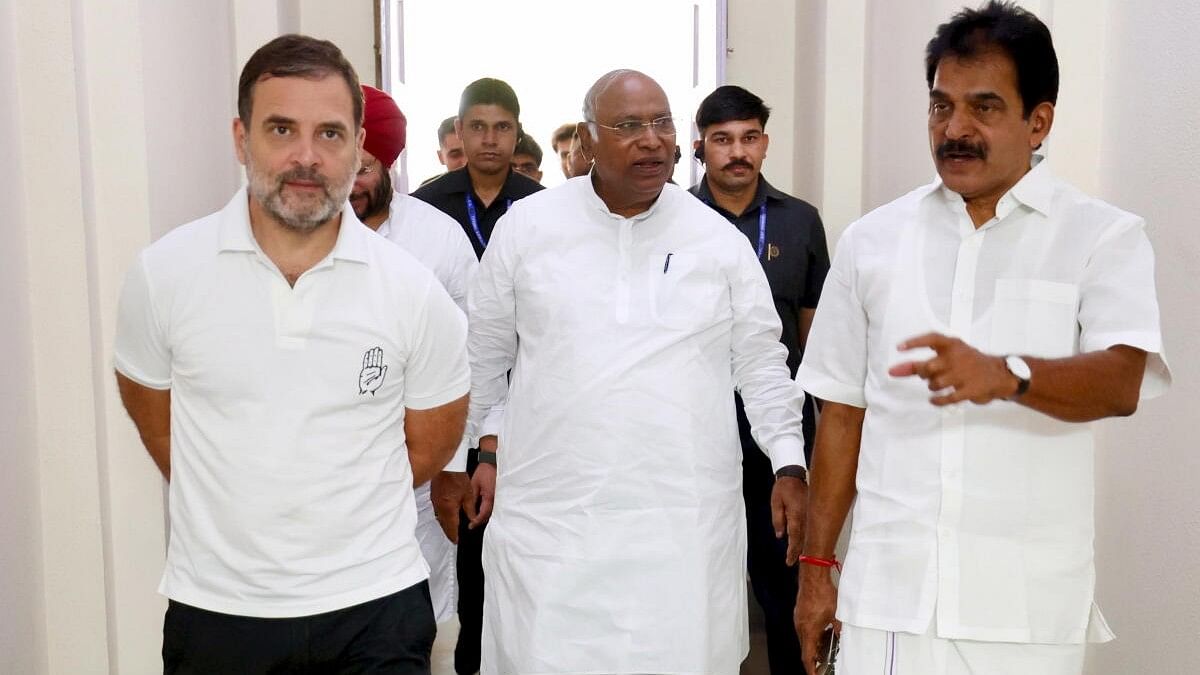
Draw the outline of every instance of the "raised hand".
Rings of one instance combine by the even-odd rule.
[[[1017,379],[1006,368],[1003,357],[985,354],[959,339],[936,333],[928,333],[902,342],[897,348],[901,351],[930,347],[937,355],[928,360],[904,362],[889,368],[889,375],[896,377],[919,376],[928,383],[928,387],[934,394],[929,401],[936,406],[943,406],[965,401],[982,404],[1012,396],[1017,392]]]

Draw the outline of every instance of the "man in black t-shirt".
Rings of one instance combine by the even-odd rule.
[[[759,173],[770,141],[764,129],[770,111],[760,98],[740,87],[723,85],[703,100],[695,118],[701,137],[695,144],[695,156],[705,164],[706,174],[690,191],[737,226],[749,239],[763,265],[782,324],[781,341],[788,350],[787,363],[794,377],[801,360],[806,337],[829,265],[824,229],[816,208],[773,187]],[[735,399],[743,454],[743,488],[748,524],[748,567],[752,588],[766,618],[768,658],[772,675],[799,672],[802,662],[792,617],[797,590],[797,571],[787,563],[798,551],[787,551],[787,540],[773,523],[771,493],[777,479],[795,487],[806,478],[803,467],[783,467],[773,474],[770,462],[752,439],[740,397]],[[811,457],[816,407],[806,398],[803,425],[807,457]]]
[[[467,156],[467,166],[447,173],[421,186],[412,195],[443,211],[462,226],[473,246],[477,257],[482,257],[497,221],[515,201],[543,189],[539,183],[511,169],[512,158],[522,132],[519,121],[520,106],[514,91],[502,80],[483,78],[468,85],[463,91],[455,126]],[[495,471],[496,436],[490,435],[468,454],[467,473],[444,471],[432,481],[431,496],[438,519],[450,539],[458,544],[457,567],[459,590],[458,612],[460,631],[455,651],[455,671],[463,675],[479,671],[484,584],[481,557],[485,518],[475,515],[476,499],[491,500],[492,494],[480,494],[476,474]]]

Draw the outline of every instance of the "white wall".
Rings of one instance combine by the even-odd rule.
[[[0,352],[5,358],[4,376],[0,378],[0,450],[4,457],[5,467],[0,473],[0,576],[0,673],[45,673],[45,634],[38,470],[35,454],[24,451],[33,445],[34,436],[30,393],[33,389],[33,357],[31,348],[28,273],[24,253],[27,245],[23,220],[20,162],[14,151],[19,139],[18,113],[13,97],[0,97],[0,176],[0,204],[4,204],[7,223],[0,230],[0,306],[5,328],[0,331]],[[0,91],[9,92],[16,90],[15,19],[10,3],[0,3]]]
[[[1145,217],[1155,246],[1164,332],[1176,383],[1167,397],[1144,405],[1136,417],[1107,425],[1103,438],[1097,499],[1099,599],[1120,639],[1094,651],[1091,671],[1097,675],[1136,673],[1194,673],[1200,671],[1200,533],[1200,461],[1194,425],[1200,393],[1200,359],[1193,345],[1200,330],[1200,307],[1195,276],[1200,267],[1200,133],[1196,103],[1200,98],[1200,5],[1188,1],[1111,4],[1105,58],[1099,59],[1109,77],[1097,100],[1104,113],[1099,154],[1100,193],[1112,201]]]

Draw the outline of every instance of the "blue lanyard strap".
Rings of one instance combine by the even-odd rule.
[[[482,247],[486,249],[488,242],[484,237],[478,223],[477,213],[474,201],[468,192],[465,198],[468,215],[469,220],[476,238]],[[512,203],[512,199],[506,199],[505,212],[511,208]]]
[[[765,251],[766,237],[767,213],[767,206],[765,202],[760,207],[759,211],[758,226],[758,236],[756,249],[758,258],[761,259]]]

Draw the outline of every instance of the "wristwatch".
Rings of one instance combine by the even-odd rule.
[[[791,477],[798,478],[807,483],[807,473],[805,468],[799,465],[787,465],[782,467],[774,473],[776,478],[787,477]]]
[[[1018,379],[1018,384],[1016,392],[1009,400],[1014,400],[1025,394],[1030,387],[1031,369],[1024,359],[1016,355],[1009,355],[1004,358],[1004,363],[1008,371]]]

